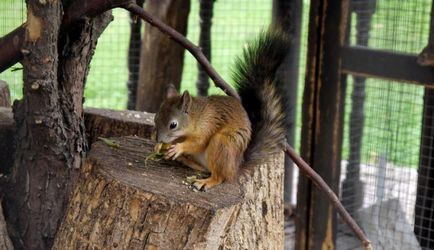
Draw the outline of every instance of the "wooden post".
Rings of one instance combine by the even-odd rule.
[[[213,13],[214,0],[199,0],[200,6],[199,14],[200,18],[200,25],[199,46],[207,59],[211,62],[211,32]],[[207,96],[209,87],[209,77],[202,65],[198,61],[198,78],[196,84],[199,96]]]
[[[272,23],[282,29],[292,41],[287,57],[280,68],[278,74],[279,81],[285,82],[284,89],[287,101],[285,104],[288,112],[286,116],[288,119],[287,137],[286,138],[289,145],[294,146],[295,138],[296,108],[299,70],[300,48],[301,31],[302,11],[302,0],[289,1],[283,0],[273,0],[273,18]],[[293,171],[293,163],[288,156],[285,156],[284,200],[285,204],[285,209],[290,209],[292,197]]]
[[[421,138],[417,187],[415,210],[415,218],[414,231],[420,245],[424,249],[434,249],[434,198],[433,200],[434,194],[434,147],[434,90],[431,88],[425,88]],[[431,23],[430,28],[429,43],[427,47],[432,46],[434,39],[434,5],[433,3],[431,13]],[[434,67],[433,63],[427,66]],[[427,61],[433,62],[432,59]]]
[[[144,35],[142,41],[139,78],[137,90],[136,110],[142,111],[155,112],[157,111],[162,101],[165,87],[170,83],[179,88],[182,74],[184,53],[185,49],[159,30],[146,22]],[[148,0],[145,4],[145,9],[150,13],[182,34],[185,35],[187,31],[187,24],[190,7],[190,0]]]
[[[140,56],[141,46],[141,34],[142,20],[136,16],[130,13],[130,38],[128,50],[128,79],[127,83],[128,93],[127,110],[134,110],[136,106],[137,89],[137,85],[139,76]],[[136,5],[143,6],[144,0],[138,0]]]
[[[142,20],[136,16],[130,13],[130,42],[128,48],[128,79],[127,83],[128,93],[127,109],[132,110],[136,109],[137,89],[137,84],[139,80],[140,53],[140,49],[142,46],[142,35],[141,31],[142,27]],[[136,5],[143,6],[144,0],[138,0]]]
[[[316,170],[335,192],[338,193],[340,170],[345,90],[345,82],[340,72],[341,61],[340,52],[346,38],[347,22],[349,7],[349,1],[311,0],[308,42],[307,72],[303,99],[301,156]],[[336,235],[336,213],[327,198],[304,177],[300,176],[299,180],[297,200],[296,235],[296,249],[333,249]]]
[[[79,181],[73,194],[68,210],[57,235],[53,249],[75,249],[79,248],[118,249],[283,249],[283,154],[270,156],[270,163],[259,166],[239,179],[239,183],[224,183],[206,192],[193,192],[183,183],[186,177],[193,175],[194,171],[175,162],[146,160],[154,145],[151,141],[136,137],[111,138],[117,147],[110,147],[100,141],[94,144],[83,167]]]

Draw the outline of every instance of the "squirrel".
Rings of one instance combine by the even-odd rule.
[[[290,43],[289,39],[281,32],[276,29],[271,28],[260,34],[258,39],[244,49],[242,57],[237,59],[234,72],[234,78],[237,91],[241,97],[241,101],[234,97],[213,95],[208,97],[193,97],[185,90],[181,96],[172,84],[166,88],[166,96],[154,118],[157,142],[171,144],[165,154],[165,159],[177,160],[187,166],[200,171],[210,172],[210,178],[196,180],[193,184],[194,188],[203,191],[220,184],[225,181],[233,181],[238,175],[241,168],[261,164],[272,154],[280,151],[285,140],[286,130],[286,120],[284,106],[284,99],[279,82],[275,78],[278,68],[286,56]]]

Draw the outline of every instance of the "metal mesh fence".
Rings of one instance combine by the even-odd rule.
[[[432,224],[421,223],[415,226],[415,207],[432,204],[432,188],[425,188],[426,194],[419,194],[421,201],[416,206],[418,194],[418,169],[431,167],[432,150],[421,151],[421,138],[434,139],[434,135],[423,134],[424,108],[424,87],[371,78],[366,79],[349,76],[345,106],[345,135],[343,149],[342,190],[341,199],[360,223],[374,244],[374,249],[419,249],[418,237],[432,244],[434,232],[429,229],[434,223],[434,211],[428,211],[420,215]],[[378,0],[366,5],[367,0],[352,0],[353,6],[359,7],[352,12],[350,44],[366,46],[372,48],[408,53],[419,53],[428,41],[431,6],[432,1],[426,0],[403,1],[397,0]],[[119,109],[125,109],[127,104],[127,83],[128,77],[127,56],[130,34],[130,18],[128,12],[117,9],[112,12],[115,18],[100,38],[92,63],[85,90],[86,106]],[[212,24],[212,63],[224,79],[230,80],[231,70],[234,60],[248,40],[254,38],[259,31],[271,22],[272,0],[242,0],[238,1],[218,0],[214,5]],[[0,37],[9,32],[25,21],[25,1],[7,0],[0,2]],[[309,1],[304,1],[299,72],[299,90],[297,107],[301,107],[302,87],[304,80]],[[198,75],[197,62],[187,51],[185,54],[181,88],[187,89],[196,94],[196,83]],[[0,74],[0,79],[5,80],[9,83],[13,100],[21,97],[22,71],[12,71],[10,69]],[[197,44],[199,37],[199,1],[192,1],[188,23],[188,38]],[[360,245],[344,225],[340,225],[337,249],[357,249]],[[300,112],[297,112],[296,127],[296,149],[299,145],[300,121]],[[210,94],[221,93],[211,82]],[[417,234],[414,233],[416,226],[423,230]],[[434,180],[433,176],[427,175],[428,182]],[[422,158],[426,164],[421,166]]]
[[[348,76],[348,84],[345,105],[346,112],[344,128],[343,164],[341,174],[342,188],[341,199],[347,208],[354,216],[372,242],[374,249],[432,249],[434,240],[431,226],[424,224],[425,236],[417,232],[415,221],[416,201],[418,196],[433,200],[429,193],[421,194],[418,190],[418,171],[421,161],[421,140],[424,136],[422,126],[424,118],[424,87],[405,83],[377,79]],[[362,1],[354,0],[350,37],[350,45],[356,45],[402,53],[418,54],[426,45],[428,40],[432,1],[423,0],[413,1],[381,0],[375,1]],[[337,249],[360,249],[360,243],[349,235],[345,225],[340,225]],[[434,223],[431,210],[430,218],[424,218]],[[425,243],[419,244],[424,236]],[[426,156],[431,159],[432,155]]]
[[[85,89],[85,106],[116,109],[122,110],[127,108],[128,90],[127,86],[128,76],[128,52],[131,30],[131,18],[126,10],[116,9],[113,12],[114,19],[100,37],[91,65]],[[218,0],[214,4],[211,33],[212,40],[211,59],[213,65],[223,78],[230,82],[235,58],[240,55],[247,41],[255,38],[259,31],[268,27],[272,19],[272,0],[242,0],[238,1]],[[24,1],[14,0],[0,1],[0,37],[8,33],[26,21],[26,6]],[[309,1],[305,0],[303,4],[301,47],[299,70],[299,81],[297,107],[301,106],[305,67],[308,19],[309,9]],[[187,89],[196,96],[196,83],[198,76],[197,61],[189,53],[185,52],[181,89]],[[188,22],[187,37],[197,45],[199,39],[200,23],[199,10],[200,0],[192,0]],[[18,99],[22,97],[22,70],[13,71],[9,69],[0,74],[0,79],[5,80],[10,85],[12,99]],[[299,146],[299,136],[301,124],[301,114],[297,111],[296,116],[295,148]],[[210,82],[209,94],[222,94],[222,91],[217,88]],[[135,62],[132,67],[139,67],[138,62],[139,53],[133,51]],[[296,187],[298,174],[294,174],[292,186]],[[295,195],[293,191],[292,200],[295,204]],[[144,24],[140,29],[143,37]],[[293,237],[293,229],[288,233]],[[139,46],[135,46],[134,51],[138,50]],[[15,67],[22,67],[18,63]],[[291,247],[292,243],[287,245]]]
[[[20,25],[25,22],[26,18],[26,5],[24,1],[10,0],[6,0],[4,1],[0,1],[0,37],[1,37],[10,32],[16,28]],[[0,74],[0,79],[5,81],[9,84],[11,95],[12,100],[14,99],[21,98],[22,94],[21,86],[22,78],[22,70],[18,70],[12,71],[12,70],[21,68],[21,64],[17,64],[12,67],[4,72]]]
[[[87,81],[85,92],[85,106],[121,109],[125,109],[127,101],[127,84],[128,76],[127,59],[130,31],[130,16],[125,10],[115,9],[113,12],[114,20],[108,27],[100,38],[91,65],[91,69]],[[267,0],[239,1],[220,0],[215,2],[212,29],[212,62],[217,71],[226,79],[230,79],[232,66],[235,58],[240,52],[246,41],[255,37],[259,30],[267,27],[271,21],[271,13],[272,1]],[[25,21],[25,2],[16,0],[10,0],[0,3],[0,37],[11,31]],[[197,61],[186,51],[184,62],[184,68],[182,78],[182,89],[188,89],[195,94],[196,90],[195,84],[197,79]],[[191,1],[191,6],[188,23],[188,38],[197,44],[199,31],[199,1]],[[0,74],[0,78],[7,81],[10,85],[13,99],[21,98],[22,71],[12,72],[10,69]],[[222,93],[211,84],[210,94]]]

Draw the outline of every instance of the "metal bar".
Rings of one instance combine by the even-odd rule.
[[[422,130],[420,148],[419,164],[416,199],[415,210],[415,216],[414,231],[422,249],[434,249],[434,224],[433,220],[434,216],[434,188],[434,147],[433,149],[434,141],[434,89],[429,88],[425,88],[422,126]],[[429,38],[429,44],[434,40],[434,4],[432,4],[430,33]],[[434,77],[434,72],[431,72],[431,77]]]

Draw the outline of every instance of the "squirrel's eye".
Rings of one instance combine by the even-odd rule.
[[[177,122],[173,121],[172,121],[169,126],[169,128],[173,130],[174,129],[177,127]]]

